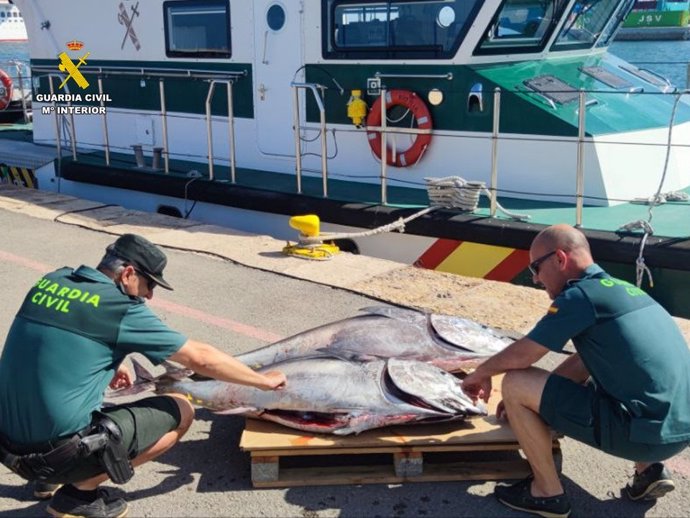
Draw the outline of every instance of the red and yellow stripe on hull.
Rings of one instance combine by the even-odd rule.
[[[492,280],[509,282],[526,269],[529,263],[529,254],[527,250],[448,239],[439,239],[420,256],[414,264],[420,267],[450,273]]]

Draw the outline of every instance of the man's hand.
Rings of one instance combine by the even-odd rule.
[[[488,403],[492,389],[492,382],[491,377],[479,376],[476,371],[464,377],[462,384],[462,389],[475,403],[480,396],[484,401]]]
[[[269,371],[264,373],[264,377],[267,379],[267,383],[263,386],[259,387],[263,390],[281,390],[285,388],[286,382],[286,376],[282,372],[278,371]]]
[[[114,390],[128,388],[132,386],[132,381],[131,374],[129,370],[124,364],[120,364],[114,376],[109,384],[109,387]]]

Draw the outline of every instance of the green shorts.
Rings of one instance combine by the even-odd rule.
[[[119,427],[122,433],[123,441],[127,446],[130,459],[134,458],[154,444],[167,433],[179,427],[181,420],[180,410],[175,398],[167,396],[159,396],[142,399],[131,403],[104,408],[102,412],[115,422]],[[92,455],[85,458],[76,460],[66,471],[55,477],[51,477],[47,482],[64,484],[82,481],[105,472],[97,456]]]
[[[614,456],[638,462],[653,462],[665,460],[677,454],[687,446],[688,442],[661,444],[652,444],[633,442],[629,440],[630,428],[630,416],[626,409],[618,402],[597,392],[593,384],[582,385],[571,380],[557,375],[550,375],[545,385],[539,409],[539,413],[549,426],[556,431]]]

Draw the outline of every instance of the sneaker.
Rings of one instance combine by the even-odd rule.
[[[533,497],[531,494],[531,484],[534,477],[530,476],[515,484],[507,486],[497,486],[494,491],[495,495],[500,502],[513,509],[525,512],[539,515],[546,518],[566,518],[570,515],[571,509],[570,503],[565,493],[551,497]]]
[[[625,489],[628,497],[633,501],[642,500],[654,500],[675,489],[675,485],[669,472],[662,463],[658,462],[651,465],[641,473],[634,473],[632,484],[628,484]]]
[[[47,508],[47,512],[51,515],[57,518],[122,518],[126,516],[128,508],[127,503],[124,499],[119,498],[115,499],[111,499],[106,490],[99,489],[96,498],[92,500],[84,500],[72,495],[74,489],[69,486],[64,486],[56,492]]]
[[[34,497],[40,500],[44,500],[52,497],[61,486],[61,484],[53,484],[37,480],[32,483],[33,487],[33,493]]]

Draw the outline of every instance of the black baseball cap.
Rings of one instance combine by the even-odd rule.
[[[167,262],[167,257],[158,247],[140,235],[132,234],[124,234],[108,247],[109,251],[124,260],[132,264],[136,270],[162,287],[169,290],[174,290],[164,279],[162,274]]]

